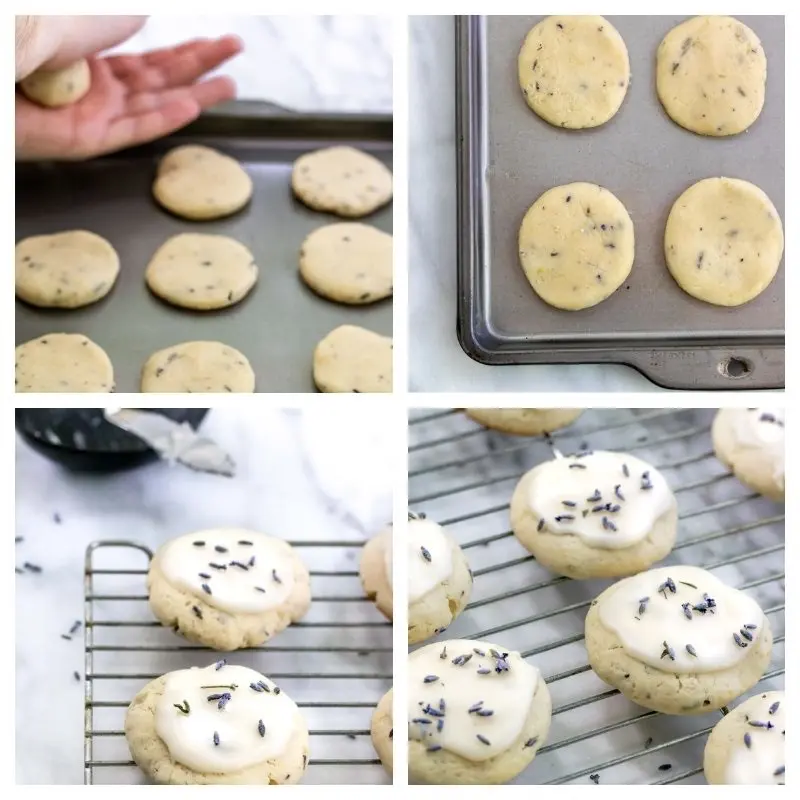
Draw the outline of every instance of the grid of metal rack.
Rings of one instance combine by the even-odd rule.
[[[555,449],[567,454],[588,448],[630,451],[663,471],[678,500],[680,517],[677,545],[664,563],[686,563],[700,566],[754,596],[766,613],[774,635],[773,659],[761,682],[744,694],[783,688],[785,584],[784,563],[784,509],[743,486],[714,456],[709,433],[714,410],[629,409],[585,412],[575,424],[549,436],[532,438],[513,437],[486,430],[457,410],[417,412],[409,420],[409,507],[444,525],[464,549],[476,577],[468,608],[440,638],[472,638],[494,641],[531,659],[544,675],[553,699],[553,719],[547,743],[515,783],[556,784],[703,784],[702,753],[707,734],[720,717],[719,712],[689,717],[665,715],[638,707],[599,680],[586,662],[582,621],[592,599],[612,581],[576,581],[552,575],[537,564],[509,530],[508,503],[517,480],[534,465],[552,457]]]
[[[378,784],[390,782],[373,749],[370,736],[371,713],[381,696],[390,688],[392,679],[392,629],[363,595],[357,571],[325,571],[331,548],[343,549],[355,566],[362,541],[294,541],[311,572],[313,601],[308,616],[281,633],[267,646],[238,651],[228,660],[256,669],[277,682],[300,707],[309,725],[311,758],[303,782],[315,784]],[[86,552],[84,586],[85,652],[85,706],[84,783],[113,784],[145,783],[146,779],[131,760],[123,730],[125,711],[136,692],[151,680],[171,670],[207,665],[220,657],[218,653],[190,643],[152,618],[147,603],[145,578],[152,553],[147,547],[130,541],[102,541],[91,544]]]

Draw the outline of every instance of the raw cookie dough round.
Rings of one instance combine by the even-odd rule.
[[[359,568],[359,573],[363,589],[368,598],[373,601],[380,612],[389,620],[393,620],[393,598],[391,568],[392,562],[392,526],[388,525],[379,533],[367,541],[362,550]]]
[[[513,493],[510,510],[512,530],[523,546],[533,554],[538,562],[554,573],[577,579],[620,577],[641,572],[666,556],[674,546],[677,530],[677,506],[675,498],[662,474],[649,464],[626,453],[597,451],[559,458],[538,465],[523,476]]]
[[[739,133],[747,129],[760,115],[764,103],[767,72],[766,55],[756,34],[737,19],[724,16],[699,16],[690,19],[673,28],[662,41],[657,51],[656,82],[658,96],[667,114],[680,126],[690,131],[709,136],[725,136]]]
[[[769,664],[772,646],[772,636],[768,621],[758,604],[745,593],[725,584],[709,572],[697,567],[675,565],[651,570],[619,581],[604,591],[592,604],[586,618],[585,641],[591,667],[603,681],[616,688],[630,700],[646,708],[669,714],[702,714],[721,708],[756,684]]]
[[[371,736],[374,747],[385,769],[389,775],[393,775],[393,713],[392,709],[393,699],[393,691],[389,690],[381,699],[377,705],[371,717]]]
[[[538,669],[521,658],[518,652],[508,652],[500,645],[473,640],[451,640],[429,644],[411,653],[408,662],[408,777],[419,782],[456,785],[463,784],[487,785],[504,783],[512,779],[528,766],[546,739],[549,730],[552,708],[548,689]]]
[[[576,420],[582,414],[582,409],[464,409],[467,416],[484,426],[504,433],[523,436],[537,436],[545,433],[549,433],[567,426]]]
[[[167,240],[156,252],[147,266],[145,277],[148,286],[154,294],[171,304],[197,310],[211,310],[231,306],[242,300],[255,284],[259,272],[252,253],[241,243],[227,236],[190,233],[176,235]]]
[[[617,30],[602,16],[548,16],[530,30],[525,39],[518,58],[519,83],[528,106],[539,116],[552,125],[572,129],[592,128],[604,124],[616,114],[622,103],[629,85],[630,67],[626,45]]]
[[[782,224],[777,212],[767,195],[757,187],[745,181],[727,178],[707,178],[691,186],[677,199],[670,212],[665,229],[665,250],[667,266],[672,276],[683,290],[694,297],[714,305],[739,306],[753,299],[766,289],[773,279],[780,265],[784,243]]]
[[[185,785],[270,785],[299,783],[308,764],[309,734],[307,725],[297,705],[269,679],[250,668],[228,664],[223,660],[204,668],[195,668],[172,671],[152,681],[139,691],[127,710],[124,729],[133,760],[156,784]]]
[[[246,530],[228,528],[206,530],[172,539],[160,547],[151,561],[148,578],[150,608],[158,620],[190,640],[218,650],[230,651],[262,644],[306,614],[311,601],[309,572],[290,545],[281,539]]]
[[[774,500],[782,502],[785,498],[785,431],[784,426],[785,408],[732,409],[719,409],[712,426],[712,438],[715,454],[734,474],[746,486]]]
[[[348,392],[361,393],[390,393],[392,389],[392,339],[357,326],[344,325],[332,330],[315,348],[313,359],[313,375],[315,384],[321,392],[334,393]]]
[[[367,215],[389,202],[392,196],[392,172],[375,157],[351,147],[336,146],[319,150],[303,155],[294,162],[291,180],[292,189],[297,198],[312,209],[334,213],[343,217],[355,218]]]
[[[253,193],[252,179],[236,160],[211,148],[195,145],[185,145],[169,151],[160,162],[153,188],[154,197],[164,208],[181,217],[192,220],[210,220],[228,216],[238,211],[248,203]]]
[[[549,305],[565,310],[579,310],[596,305],[616,291],[628,277],[634,261],[634,231],[631,219],[622,203],[609,191],[597,185],[586,183],[575,183],[553,188],[541,195],[525,214],[519,233],[519,256],[525,275],[536,293]]]
[[[114,388],[114,377],[112,364],[105,351],[82,334],[51,333],[19,345],[15,351],[15,391],[19,393],[54,392],[112,392]]]
[[[392,236],[372,226],[359,223],[339,223],[321,227],[311,233],[302,244],[299,263],[300,274],[307,285],[318,294],[336,302],[359,305],[375,302],[392,295],[393,286]]]
[[[141,378],[141,391],[149,393],[207,393],[216,392],[253,393],[255,388],[255,375],[246,357],[236,349],[215,341],[197,341],[179,344],[159,351],[150,356],[143,367]]]
[[[713,785],[784,785],[786,757],[785,750],[785,711],[784,692],[772,691],[750,697],[722,718],[714,727],[706,743],[704,754],[704,771],[707,782]]]
[[[30,99],[46,107],[59,107],[75,103],[87,94],[91,87],[91,74],[88,62],[83,59],[65,68],[57,70],[37,70],[19,83],[23,93]]]
[[[31,237],[22,240],[15,246],[15,284],[16,296],[26,302],[39,307],[78,308],[98,301],[109,293],[117,278],[119,271],[119,257],[109,242],[94,233],[78,230]]]

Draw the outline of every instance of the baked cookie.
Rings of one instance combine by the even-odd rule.
[[[549,433],[572,424],[582,413],[582,409],[464,409],[467,416],[484,426],[504,433],[523,436],[537,436],[545,433]]]
[[[360,579],[365,593],[369,599],[373,601],[380,612],[389,620],[393,620],[392,559],[392,526],[388,525],[379,533],[366,542],[362,550],[359,568]]]
[[[255,375],[246,357],[236,349],[214,341],[200,341],[179,344],[154,353],[145,363],[141,377],[141,391],[167,393],[214,392],[252,393],[255,388]]]
[[[761,294],[771,283],[780,265],[784,244],[782,224],[777,211],[766,194],[757,187],[745,181],[727,178],[709,178],[692,185],[677,199],[670,212],[665,229],[665,251],[667,267],[678,285],[691,296],[714,305],[739,306]]]
[[[157,784],[186,785],[200,784],[261,785],[294,784],[300,781],[308,763],[309,735],[307,725],[296,704],[270,680],[250,668],[228,664],[223,660],[208,667],[172,671],[150,682],[138,693],[127,710],[124,729],[133,760]]]
[[[785,435],[784,422],[785,412],[784,408],[736,409],[719,409],[712,426],[712,438],[715,454],[734,474],[745,485],[774,500],[783,502],[785,498],[785,464],[784,443]]]
[[[237,161],[211,148],[195,145],[185,145],[170,150],[159,163],[157,174],[153,187],[153,195],[160,205],[178,216],[192,220],[210,220],[228,216],[242,209],[249,201],[253,192],[252,180]]]
[[[737,19],[724,16],[699,16],[690,19],[673,28],[662,41],[657,51],[656,86],[659,98],[667,114],[680,126],[690,131],[709,136],[727,136],[745,131],[759,116],[764,105],[767,65],[765,53],[756,34]]]
[[[152,612],[163,625],[171,627],[188,639],[216,649],[229,651],[262,644],[306,614],[311,601],[309,572],[290,545],[281,539],[246,530],[225,528],[209,530],[183,535],[161,546],[152,559],[148,575],[149,602]]]
[[[315,348],[313,359],[313,375],[315,384],[320,392],[335,393],[347,392],[360,393],[390,393],[392,389],[392,339],[357,326],[344,325],[332,330]]]
[[[30,99],[45,107],[59,107],[75,103],[87,94],[91,87],[91,74],[89,64],[84,58],[67,67],[57,70],[38,70],[21,81],[19,85],[23,93]]]
[[[578,579],[618,577],[640,572],[663,558],[673,549],[677,530],[677,506],[675,498],[662,474],[652,466],[630,454],[596,451],[558,458],[538,465],[523,476],[513,494],[510,507],[512,531],[543,566],[555,573]]]
[[[720,720],[713,729],[707,741],[704,752],[704,773],[709,784],[737,785],[784,785],[786,760],[785,747],[785,712],[784,692],[774,691],[753,696],[741,703]]]
[[[334,213],[343,217],[355,218],[367,215],[388,203],[392,196],[392,174],[386,166],[375,157],[351,147],[337,146],[315,151],[302,156],[294,163],[291,180],[292,189],[297,198],[312,209]]]
[[[392,236],[374,227],[359,223],[339,223],[321,227],[311,233],[304,241],[300,251],[299,270],[304,282],[316,293],[331,300],[342,303],[360,305],[376,302],[392,295],[393,285]]]
[[[564,310],[578,310],[594,306],[606,299],[622,285],[630,273],[634,259],[634,233],[633,224],[623,204],[608,190],[590,183],[575,183],[553,188],[541,195],[525,214],[519,232],[519,257],[524,272],[534,291],[549,305]]]
[[[697,567],[674,565],[644,572],[617,582],[603,592],[592,604],[586,618],[585,641],[591,667],[603,681],[616,688],[630,700],[646,708],[669,714],[701,714],[721,708],[756,684],[769,664],[772,646],[772,636],[767,618],[757,603],[743,592],[728,586],[707,571]]]
[[[105,351],[85,336],[78,334],[52,333],[19,345],[15,351],[15,391],[21,393],[50,392],[112,392],[114,388],[114,377],[112,364]]]
[[[69,231],[54,234],[29,237],[19,242],[15,248],[15,286],[16,296],[26,302],[39,307],[76,308],[96,302],[107,295],[116,281],[119,271],[119,257],[109,242],[94,233],[83,231]]]
[[[393,691],[389,690],[381,699],[375,709],[371,718],[371,736],[373,744],[382,764],[389,775],[393,775],[393,713],[392,709],[393,699]]]
[[[501,784],[513,779],[532,761],[548,735],[552,707],[548,689],[538,669],[524,660],[518,652],[508,652],[499,645],[471,640],[452,640],[430,644],[411,653],[408,662],[408,776],[414,780],[436,784]]]
[[[630,67],[627,49],[621,36],[607,20],[600,16],[567,15],[546,17],[527,34],[518,58],[519,82],[527,104],[537,115],[552,125],[572,129],[592,128],[603,124],[615,115],[623,102],[630,80]]]

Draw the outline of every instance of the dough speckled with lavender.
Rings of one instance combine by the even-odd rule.
[[[634,229],[631,219],[622,203],[608,189],[589,183],[574,183],[553,188],[541,195],[525,214],[519,232],[519,258],[526,277],[537,294],[549,305],[564,310],[578,310],[597,305],[616,291],[629,276],[634,260]]]
[[[393,690],[390,689],[380,700],[372,715],[370,729],[373,745],[385,769],[389,775],[393,775]]]
[[[37,70],[20,82],[19,86],[23,93],[30,99],[45,107],[59,107],[76,103],[88,93],[91,87],[91,73],[89,65],[84,58],[69,66],[58,70]]]
[[[582,409],[486,409],[469,408],[464,411],[470,418],[486,427],[508,434],[523,436],[536,436],[563,428],[573,423],[582,414]]]
[[[315,384],[321,392],[336,393],[384,393],[392,391],[392,339],[357,326],[343,325],[332,331],[315,348],[313,360],[313,375]]]

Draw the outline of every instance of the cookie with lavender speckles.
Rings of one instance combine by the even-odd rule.
[[[511,435],[526,436],[537,436],[563,428],[573,423],[582,414],[582,409],[513,409],[469,408],[464,410],[467,416],[485,427]]]
[[[390,689],[381,699],[372,713],[370,729],[372,742],[383,766],[389,775],[393,775],[393,690]]]
[[[315,385],[321,392],[336,393],[383,393],[392,391],[392,339],[357,326],[343,325],[329,333],[316,347],[313,358],[313,373]]]

